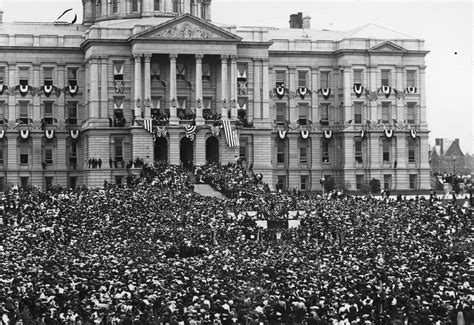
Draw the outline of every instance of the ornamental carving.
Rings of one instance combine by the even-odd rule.
[[[214,33],[208,30],[203,29],[199,26],[194,25],[189,23],[182,23],[174,26],[169,27],[159,31],[152,35],[152,37],[163,38],[174,38],[197,39],[219,39],[223,37]]]

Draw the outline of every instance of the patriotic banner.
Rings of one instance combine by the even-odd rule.
[[[301,130],[301,137],[304,139],[308,139],[310,134],[310,131],[308,130]]]
[[[369,101],[374,101],[378,100],[378,97],[377,92],[368,90],[367,88],[366,90],[366,96],[368,97]]]
[[[406,96],[405,95],[403,91],[400,91],[394,88],[393,90],[395,95],[397,99],[402,99]]]
[[[48,139],[53,139],[55,131],[53,130],[45,130],[45,137]]]
[[[324,130],[324,137],[327,139],[331,139],[333,135],[333,134],[332,130]]]
[[[5,135],[5,130],[0,130],[0,139],[3,139]]]
[[[239,147],[240,146],[240,142],[237,130],[234,129],[232,132],[233,139],[234,145],[235,147]]]
[[[321,88],[320,91],[324,98],[324,99],[328,99],[329,98],[331,93],[331,89],[329,88]]]
[[[410,129],[410,136],[414,139],[416,139],[417,135],[417,131],[412,129],[411,131]]]
[[[78,139],[80,132],[80,130],[70,130],[69,133],[71,138],[74,139]]]
[[[52,94],[53,88],[53,86],[51,85],[44,85],[42,88],[43,93],[48,97]]]
[[[391,87],[389,86],[382,86],[380,89],[382,92],[386,97],[387,99],[390,96],[391,92]]]
[[[287,132],[286,130],[280,130],[278,131],[279,137],[279,138],[283,140],[284,139],[286,138]]]
[[[6,90],[8,90],[8,87],[5,85],[1,84],[0,87],[0,95],[3,95],[3,92]]]
[[[298,87],[297,91],[301,99],[304,99],[307,94],[311,93],[311,91],[306,87]]]
[[[285,94],[285,91],[286,89],[283,84],[275,88],[275,92],[276,92],[278,98],[281,99],[282,99]]]
[[[219,125],[215,126],[212,125],[210,128],[213,135],[213,136],[217,136],[216,137],[220,135],[220,131],[222,127],[222,126]]]
[[[151,133],[153,133],[153,120],[151,119],[145,119],[143,125],[144,129]]]
[[[117,62],[119,63],[114,63],[114,81],[115,93],[122,93],[124,92],[123,77],[123,62]]]
[[[27,139],[29,137],[30,133],[30,131],[28,130],[20,130],[20,137],[23,139]]]
[[[76,82],[69,81],[69,86],[68,84],[67,90],[72,97],[74,97],[77,93],[79,89],[79,87],[76,83]]]
[[[24,85],[19,85],[18,88],[22,97],[26,96],[30,88],[28,85],[28,84]]]
[[[123,80],[114,80],[115,93],[123,93],[124,91],[124,89]]]
[[[389,129],[385,129],[387,130],[384,130],[385,137],[389,139],[392,138],[394,133],[393,130]]]
[[[230,147],[236,147],[237,145],[235,142],[235,136],[232,130],[231,125],[229,120],[223,120],[222,122],[223,124],[224,132],[226,139],[227,145]]]
[[[353,88],[353,90],[355,94],[358,98],[362,95],[363,91],[364,88],[362,87],[361,83],[354,83]]]
[[[405,89],[405,93],[412,94],[416,93],[417,92],[417,88],[412,86],[410,86]]]
[[[366,138],[366,131],[365,130],[361,130],[360,135],[360,136],[364,141]]]
[[[189,141],[194,141],[196,130],[196,126],[194,125],[189,125],[185,127],[186,131],[186,137],[191,140]]]
[[[166,137],[167,135],[167,131],[168,133],[166,126],[161,126],[163,127],[158,126],[156,132],[157,137]]]

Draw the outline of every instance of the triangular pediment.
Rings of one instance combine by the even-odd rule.
[[[389,41],[386,41],[373,47],[369,49],[369,52],[406,52],[407,50],[400,46],[394,43]]]
[[[163,40],[202,40],[225,41],[232,41],[239,42],[241,38],[221,28],[216,26],[209,22],[188,14],[177,17],[159,25],[152,27],[147,30],[137,34],[131,37],[132,40],[154,40],[158,39]]]

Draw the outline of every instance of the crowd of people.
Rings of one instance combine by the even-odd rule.
[[[381,200],[368,197],[330,196],[326,198],[269,192],[264,186],[260,175],[254,175],[236,164],[203,166],[200,178],[230,193],[228,198],[203,197],[193,193],[190,176],[182,167],[165,164],[143,167],[140,177],[129,178],[127,186],[107,185],[100,189],[86,189],[12,190],[2,199],[3,212],[0,222],[0,321],[8,324],[251,324],[473,324],[472,254],[472,221],[466,209],[436,200]],[[281,215],[283,209],[306,211],[298,229],[265,229],[250,217],[238,217],[242,211],[257,211],[267,219]],[[250,187],[252,195],[240,195]]]

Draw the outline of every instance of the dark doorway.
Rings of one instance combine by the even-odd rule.
[[[218,162],[219,160],[219,142],[217,138],[213,136],[212,136],[207,139],[206,144],[206,161],[209,163]]]
[[[183,137],[181,141],[180,142],[180,159],[182,163],[185,168],[192,169],[194,157],[193,156],[193,151],[194,147],[193,146],[193,142],[188,139],[187,137]]]
[[[160,161],[167,162],[168,160],[168,142],[166,138],[164,137],[158,137],[155,142],[154,145],[154,160],[156,161]]]

